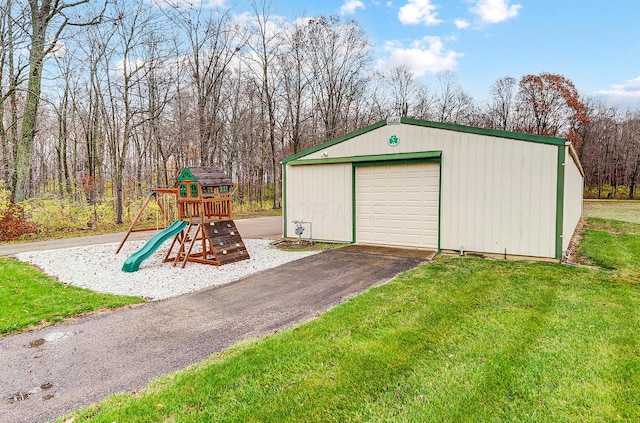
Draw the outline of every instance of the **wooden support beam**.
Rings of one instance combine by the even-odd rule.
[[[133,230],[134,227],[140,218],[144,210],[148,204],[152,196],[157,197],[155,191],[151,191],[145,200],[142,206],[136,215],[132,223],[124,237],[116,250],[115,254],[118,254],[124,244]]]

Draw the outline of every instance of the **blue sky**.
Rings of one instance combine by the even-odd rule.
[[[377,66],[382,70],[401,64],[407,64],[419,79],[434,87],[438,71],[453,70],[463,88],[479,101],[487,100],[490,87],[497,79],[506,76],[518,77],[545,72],[561,74],[570,79],[582,94],[602,97],[611,104],[640,107],[640,1],[636,0],[323,0],[274,0],[272,13],[289,19],[322,15],[337,15],[358,20],[373,43]]]

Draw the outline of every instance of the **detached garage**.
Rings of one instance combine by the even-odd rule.
[[[294,236],[294,221],[311,222],[314,240],[444,250],[459,250],[502,255],[561,259],[568,246],[582,212],[583,172],[573,147],[564,139],[492,130],[402,118],[394,118],[371,125],[283,160],[283,232],[285,237]]]

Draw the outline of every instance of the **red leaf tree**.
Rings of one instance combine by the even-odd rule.
[[[575,148],[579,148],[581,143],[578,134],[578,128],[589,121],[586,105],[582,102],[576,88],[570,80],[561,75],[548,73],[542,73],[538,75],[525,75],[520,79],[517,97],[517,125],[520,132],[556,137],[565,137],[574,143]]]

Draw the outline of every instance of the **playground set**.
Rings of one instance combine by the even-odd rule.
[[[233,220],[231,191],[232,183],[228,176],[221,171],[207,167],[185,167],[178,176],[173,188],[156,188],[149,194],[117,249],[117,255],[131,233],[149,229],[134,229],[151,199],[155,199],[165,222],[169,222],[167,203],[163,204],[159,195],[170,196],[177,211],[177,219],[167,227],[153,236],[144,246],[127,258],[122,268],[124,272],[136,272],[143,261],[152,255],[165,242],[173,236],[173,240],[163,262],[172,262],[174,266],[180,265],[183,269],[187,262],[193,262],[218,266],[250,258],[242,239]]]

